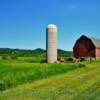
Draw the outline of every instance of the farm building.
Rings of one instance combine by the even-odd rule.
[[[97,39],[85,36],[86,35],[82,35],[76,42],[73,48],[73,54],[75,58],[80,58],[87,57],[100,58],[100,39]]]

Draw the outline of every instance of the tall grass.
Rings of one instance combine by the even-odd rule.
[[[72,64],[42,64],[36,63],[38,64],[30,63],[24,63],[26,62],[22,63],[22,62],[20,63],[16,61],[0,61],[0,90],[2,91],[9,88],[22,84],[29,82],[33,82],[33,81],[41,79],[54,75],[67,72],[68,71],[73,70],[77,68],[78,67]]]

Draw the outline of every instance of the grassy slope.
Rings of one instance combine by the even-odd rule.
[[[62,75],[57,75],[50,78],[48,78],[34,82],[34,83],[18,86],[17,88],[13,88],[5,91],[1,96],[0,100],[33,100],[100,100],[100,62],[96,62],[96,63],[89,64],[88,63],[86,68],[78,69],[72,71]]]

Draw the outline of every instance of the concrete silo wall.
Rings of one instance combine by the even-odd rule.
[[[52,63],[57,61],[57,29],[56,25],[51,24],[49,25],[48,26],[46,30],[46,43],[47,57],[47,61],[48,63]]]

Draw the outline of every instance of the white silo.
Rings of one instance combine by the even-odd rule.
[[[52,24],[51,24],[47,26],[46,33],[46,46],[47,56],[46,54],[47,58],[47,62],[49,63],[53,63],[57,61],[57,29],[56,25]]]

